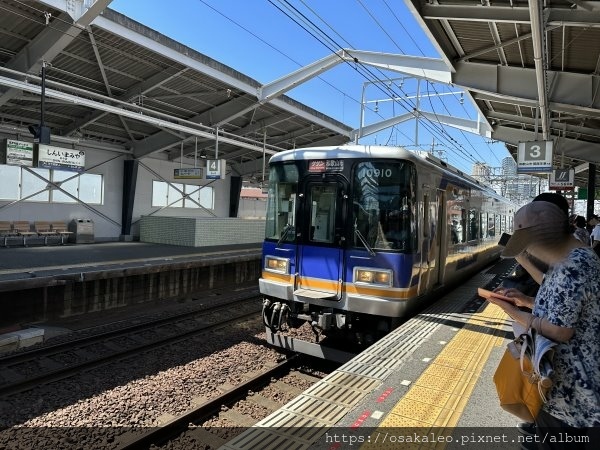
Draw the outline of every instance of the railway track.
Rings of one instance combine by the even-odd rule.
[[[283,374],[289,373],[293,363],[297,356],[293,355],[275,366],[263,371],[255,376],[212,399],[201,404],[178,417],[174,418],[170,421],[161,427],[151,429],[142,435],[127,437],[120,439],[123,443],[119,448],[121,450],[136,450],[149,448],[152,444],[156,445],[177,437],[180,434],[188,429],[190,423],[205,419],[221,410],[223,405],[228,405],[245,396],[251,390],[256,390],[268,383],[272,377],[279,377]]]
[[[231,424],[230,428],[240,432],[259,421],[235,410],[234,406],[236,402],[241,401],[254,402],[269,411],[277,409],[283,405],[270,398],[269,394],[262,395],[263,390],[270,387],[285,391],[296,396],[303,390],[281,380],[287,375],[294,377],[300,377],[309,383],[314,383],[323,377],[312,374],[307,374],[298,368],[306,359],[304,355],[292,354],[277,364],[253,375],[243,382],[222,392],[219,396],[200,404],[181,415],[173,418],[159,427],[153,428],[141,433],[133,431],[128,435],[118,437],[119,444],[116,448],[120,450],[139,450],[157,447],[169,442],[175,447],[187,448],[191,439],[196,444],[201,444],[205,448],[216,448],[224,444],[232,436],[224,437],[210,431],[210,427],[201,424],[209,422],[211,417],[222,417]]]
[[[0,358],[0,397],[22,392],[52,382],[67,378],[75,374],[162,346],[184,340],[200,333],[210,332],[246,318],[256,316],[260,310],[256,289],[233,294],[215,306],[182,313],[140,324],[122,327],[117,330],[103,332],[57,344],[44,346],[30,351],[18,353]]]

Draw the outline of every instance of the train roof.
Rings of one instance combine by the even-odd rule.
[[[414,154],[401,147],[383,146],[346,145],[340,146],[312,147],[289,150],[279,152],[271,157],[270,162],[274,162],[298,160],[337,159],[372,158],[405,158],[410,159]]]
[[[380,159],[398,158],[408,160],[422,164],[428,164],[436,167],[452,179],[473,185],[483,190],[489,191],[490,195],[502,199],[491,187],[480,182],[467,174],[426,152],[418,152],[410,151],[402,147],[386,146],[356,145],[342,145],[340,146],[312,147],[289,150],[280,152],[272,156],[269,163],[284,162],[302,160],[339,159],[373,158]]]

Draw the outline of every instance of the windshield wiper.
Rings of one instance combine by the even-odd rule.
[[[278,248],[281,243],[287,236],[289,232],[293,227],[292,225],[288,223],[284,228],[284,229],[281,236],[276,245]]]
[[[355,233],[363,245],[371,256],[375,256],[376,255],[375,251],[371,248],[362,234],[359,230],[355,224]]]

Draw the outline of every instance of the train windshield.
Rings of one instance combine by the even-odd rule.
[[[405,162],[399,162],[374,161],[360,163],[356,165],[353,176],[353,203],[354,247],[364,247],[366,242],[370,248],[377,250],[388,250],[411,251],[416,247],[416,235],[414,221],[416,200],[415,196],[416,172],[412,164]]]
[[[294,242],[296,234],[295,230],[296,224],[295,214],[299,174],[298,169],[295,164],[274,165],[270,170],[268,194],[268,207],[265,234],[266,238],[275,239],[282,242]]]

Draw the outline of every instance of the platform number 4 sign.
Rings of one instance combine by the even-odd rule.
[[[221,173],[222,161],[220,160],[207,160],[207,164],[206,177],[208,179],[221,179]]]
[[[552,159],[553,141],[532,141],[519,143],[518,149],[517,168],[517,173],[527,173],[552,172]]]

